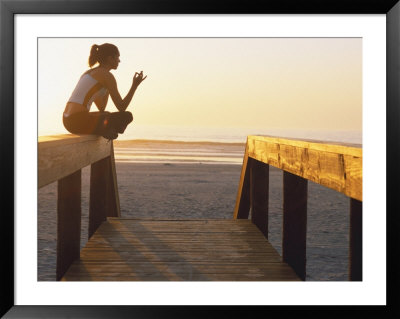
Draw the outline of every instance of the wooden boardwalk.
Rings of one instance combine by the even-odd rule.
[[[350,198],[349,257],[349,280],[362,281],[362,150],[361,146],[260,136],[248,136],[233,216],[232,220],[161,220],[121,219],[113,144],[97,136],[60,135],[40,138],[38,145],[38,189],[57,180],[57,255],[56,280],[73,281],[218,281],[285,281],[306,280],[307,205],[309,180],[344,194]],[[269,165],[283,170],[283,195],[282,258],[267,241],[268,235]],[[89,234],[91,238],[84,249],[80,252],[81,214],[81,170],[90,164]]]
[[[299,281],[300,279],[286,263],[282,262],[282,258],[253,223],[249,220],[234,219],[228,220],[164,220],[108,218],[107,222],[103,222],[81,251],[80,259],[74,261],[62,279],[64,281]]]

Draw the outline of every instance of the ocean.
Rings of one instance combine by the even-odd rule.
[[[248,135],[263,135],[281,137],[305,139],[311,139],[323,141],[333,141],[354,144],[362,144],[362,132],[354,130],[317,130],[295,129],[250,128],[230,127],[215,127],[173,126],[147,125],[134,123],[127,127],[125,133],[119,135],[118,140],[158,140],[198,142],[202,141],[228,143],[245,143]],[[39,126],[38,130],[39,136],[55,135],[60,134],[69,134],[63,127],[47,128]]]
[[[126,129],[125,133],[119,136],[118,140],[132,140],[136,139],[157,140],[182,141],[203,141],[229,143],[245,143],[248,135],[263,135],[292,138],[297,138],[312,139],[324,141],[334,141],[355,144],[362,144],[362,132],[354,130],[316,130],[294,129],[245,128],[235,127],[214,127],[176,126],[142,125],[133,124]]]
[[[248,135],[261,135],[301,139],[314,140],[325,142],[336,142],[352,144],[362,144],[362,132],[356,131],[287,130],[230,128],[209,128],[158,126],[138,126],[132,125],[124,134],[120,135],[114,144],[115,154],[115,159],[119,162],[142,163],[165,163],[169,162],[180,163],[225,164],[234,164],[241,165],[243,160],[244,148]],[[144,142],[129,146],[128,140],[153,141],[152,148]],[[227,148],[222,145],[227,142],[231,147]]]

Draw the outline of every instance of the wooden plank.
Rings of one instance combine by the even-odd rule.
[[[152,251],[163,252],[168,252],[172,247],[174,251],[190,252],[199,251],[209,251],[209,253],[214,253],[217,251],[222,251],[232,249],[236,252],[244,253],[267,254],[273,253],[277,258],[279,256],[268,242],[260,242],[248,241],[244,239],[245,243],[230,243],[231,237],[220,238],[216,243],[214,237],[208,238],[205,237],[199,238],[195,241],[185,242],[176,240],[170,241],[158,238],[154,238],[154,240],[143,240],[139,237],[126,238],[125,236],[116,236],[113,238],[107,237],[100,240],[90,240],[85,247],[105,252],[115,252],[122,251],[131,246],[151,248]]]
[[[221,281],[225,280],[232,281],[264,280],[275,281],[283,281],[289,278],[295,281],[300,280],[295,276],[293,276],[293,271],[286,265],[262,263],[258,264],[250,263],[233,264],[231,263],[213,264],[201,262],[193,263],[189,264],[185,262],[168,263],[156,262],[150,264],[146,264],[134,262],[128,263],[120,263],[116,262],[105,265],[102,263],[82,262],[73,265],[63,280],[88,280],[110,280],[115,281],[122,280],[129,281],[136,280],[161,281],[170,280],[177,281],[184,280],[188,281],[193,280],[198,280],[205,281],[212,280]]]
[[[74,135],[70,134],[63,135],[39,137],[38,144],[38,189],[69,175],[76,171],[110,155],[112,142],[108,142],[104,138],[92,135]]]
[[[241,276],[247,273],[257,273],[262,275],[264,270],[271,271],[279,271],[287,276],[292,272],[290,268],[276,263],[262,263],[258,264],[250,263],[233,264],[229,263],[213,264],[198,262],[189,266],[184,262],[169,263],[169,264],[159,262],[161,263],[154,263],[151,265],[160,272],[172,271],[176,274],[184,274],[188,271],[185,268],[192,267],[204,274],[233,274]],[[71,267],[69,273],[73,273],[77,276],[86,276],[89,272],[93,275],[104,275],[109,276],[113,274],[119,274],[126,275],[132,272],[132,268],[136,274],[154,274],[154,271],[146,265],[137,262],[125,263],[116,262],[108,264],[93,262],[79,261]],[[79,272],[84,266],[87,272]]]
[[[86,247],[91,249],[90,252],[82,252],[88,256],[91,252],[96,251],[96,253],[111,254],[122,252],[134,245],[141,249],[149,249],[154,253],[168,255],[171,249],[182,254],[186,254],[191,256],[195,254],[210,255],[221,254],[225,254],[226,251],[231,249],[235,251],[235,256],[240,256],[249,255],[257,257],[264,256],[264,255],[273,256],[278,262],[282,258],[274,252],[265,249],[260,245],[252,245],[249,247],[241,247],[230,245],[222,244],[218,246],[213,246],[211,242],[208,245],[201,242],[193,243],[189,246],[185,246],[178,242],[172,244],[169,242],[163,242],[163,247],[158,247],[159,242],[147,243],[132,241],[128,243],[122,243],[113,241],[115,242],[107,244],[97,244],[99,243],[88,244]]]
[[[78,171],[68,176],[63,178],[58,181],[57,219],[57,249],[56,272],[56,280],[60,280],[74,260],[79,259],[80,253],[80,242],[81,220],[81,170]]]
[[[241,220],[244,222],[235,224],[229,221],[225,225],[225,223],[202,221],[187,222],[175,221],[151,221],[123,220],[123,222],[117,222],[119,221],[109,219],[107,223],[101,224],[102,232],[108,231],[109,232],[131,232],[136,234],[141,233],[148,233],[150,234],[159,232],[164,233],[191,233],[195,234],[202,233],[226,233],[241,232],[246,233],[254,227],[249,220]],[[165,227],[168,223],[169,227]]]
[[[238,190],[235,206],[233,218],[236,219],[248,219],[250,210],[250,165],[248,159],[247,147],[246,149],[243,161],[241,173]]]
[[[254,224],[249,220],[146,220],[110,218],[101,225],[82,250],[80,259],[74,262],[64,277],[65,281],[202,281],[300,281],[299,277],[295,273],[287,264],[283,262],[281,257]],[[194,231],[198,227],[202,228],[201,232]],[[190,232],[181,232],[186,227]],[[218,227],[224,229],[218,232]],[[207,228],[213,229],[207,232]]]
[[[254,159],[251,159],[250,184],[251,218],[252,222],[256,225],[266,238],[268,238],[268,211],[269,189],[269,165],[263,163]]]
[[[297,147],[302,148],[306,148],[311,150],[349,155],[356,157],[362,157],[362,149],[360,144],[356,144],[337,142],[324,141],[307,139],[285,138],[269,136],[256,136],[252,135],[247,137],[248,144],[252,144],[255,142],[261,142],[261,144],[267,144],[284,145]]]
[[[94,243],[111,242],[118,241],[121,237],[126,242],[139,242],[147,244],[157,243],[161,237],[162,240],[170,245],[174,245],[176,242],[183,246],[188,245],[194,245],[199,242],[203,245],[224,245],[240,247],[246,245],[250,245],[254,246],[259,245],[261,246],[270,244],[260,239],[258,235],[248,234],[245,231],[232,233],[233,232],[197,232],[199,233],[191,232],[150,232],[152,231],[144,232],[135,232],[135,234],[129,234],[125,232],[103,232],[100,238],[98,234],[92,237]],[[243,243],[226,243],[226,238],[230,238],[233,242],[241,239],[246,241]],[[182,244],[182,240],[186,241]]]
[[[351,198],[350,205],[350,224],[349,257],[349,279],[352,281],[362,281],[362,202],[352,199]]]
[[[82,143],[90,141],[96,141],[99,137],[95,135],[87,135],[65,134],[59,134],[57,135],[39,136],[38,138],[39,148],[52,148],[56,146],[63,146],[73,144]]]
[[[273,255],[263,254],[255,255],[257,254],[245,253],[223,253],[225,254],[218,253],[192,252],[153,252],[148,251],[140,253],[135,251],[118,252],[114,251],[109,251],[107,252],[94,250],[81,253],[81,259],[88,261],[102,261],[106,263],[114,261],[119,261],[122,259],[127,262],[132,262],[132,261],[145,263],[162,262],[166,263],[175,262],[180,262],[184,261],[188,263],[197,262],[207,259],[214,260],[218,260],[219,262],[242,263],[250,261],[261,263],[266,260],[271,259],[270,263],[280,263]]]
[[[324,142],[306,141],[259,136],[248,136],[246,149],[248,156],[278,168],[340,192],[352,198],[362,201],[362,148],[351,145],[343,145]]]
[[[284,188],[283,197],[283,221],[282,244],[282,252],[283,260],[288,263],[302,280],[305,280],[306,274],[306,244],[307,222],[307,180],[287,172],[284,172],[283,177]]]
[[[247,273],[241,274],[204,274],[200,272],[196,272],[192,270],[188,270],[186,273],[182,274],[170,273],[164,274],[160,272],[156,272],[144,274],[133,273],[125,274],[98,274],[94,275],[90,273],[85,276],[81,276],[73,274],[69,274],[64,277],[63,281],[231,281],[298,281],[297,277],[292,278],[278,269],[279,270],[266,272],[260,275],[258,274]]]
[[[250,227],[252,227],[248,220],[241,220],[243,219],[238,220],[232,219],[208,219],[210,218],[204,219],[188,219],[166,218],[151,218],[153,217],[145,218],[147,217],[139,218],[120,218],[108,217],[107,220],[111,223],[120,224],[118,225],[123,225],[131,223],[136,224],[138,223],[143,224],[154,225],[156,221],[162,224],[164,221],[169,222],[173,222],[177,224],[182,224],[180,225],[186,224],[187,226],[194,225],[217,225],[221,226],[228,225],[236,225],[239,227],[244,227],[247,225]]]

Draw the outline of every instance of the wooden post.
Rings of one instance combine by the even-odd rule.
[[[362,202],[351,198],[350,201],[350,229],[349,252],[349,280],[354,281],[362,281]]]
[[[120,217],[120,208],[118,188],[117,178],[116,173],[114,153],[113,144],[111,147],[111,153],[109,159],[108,171],[109,171],[109,184],[106,202],[106,207],[107,217]]]
[[[249,158],[246,150],[243,162],[240,180],[239,185],[234,214],[234,219],[248,219],[249,215],[250,207],[250,164]]]
[[[306,276],[306,244],[307,222],[307,191],[308,181],[300,177],[284,171],[283,176],[283,233],[282,244],[283,260],[288,263],[302,280],[305,280]]]
[[[269,192],[269,165],[263,163],[255,159],[251,159],[250,180],[250,191],[251,213],[251,219],[253,223],[257,226],[268,240],[268,214]]]
[[[57,221],[57,251],[56,274],[56,281],[60,280],[74,260],[79,259],[80,255],[80,243],[81,221],[81,170],[79,170],[74,173],[59,180],[58,183]]]
[[[109,194],[110,182],[110,175],[109,171],[110,163],[110,156],[96,162],[91,165],[90,180],[90,188],[89,211],[89,224],[88,237],[90,238],[101,224],[102,222],[106,220],[107,214],[107,194]]]

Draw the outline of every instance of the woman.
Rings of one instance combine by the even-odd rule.
[[[108,139],[116,139],[119,133],[123,133],[128,125],[133,119],[132,114],[126,110],[137,88],[140,84],[147,76],[143,77],[143,71],[135,73],[130,90],[123,100],[117,88],[116,80],[110,70],[117,69],[120,62],[118,48],[112,44],[106,43],[102,45],[93,45],[90,52],[89,61],[88,60],[90,69],[81,76],[65,108],[63,115],[63,123],[65,127],[70,133],[77,134],[93,134],[102,136]],[[109,96],[119,111],[110,113],[105,110]],[[89,112],[93,102],[97,105],[99,112]],[[91,68],[97,63],[97,67]]]

